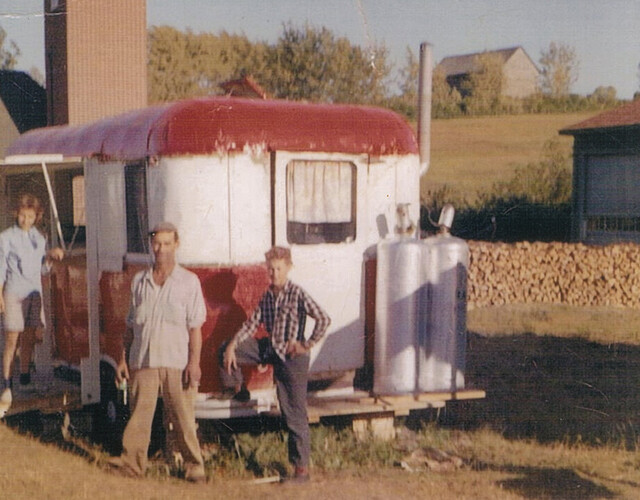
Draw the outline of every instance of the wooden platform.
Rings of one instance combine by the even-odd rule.
[[[485,390],[463,390],[455,392],[422,393],[414,395],[388,396],[372,396],[364,392],[356,392],[351,396],[329,397],[309,397],[308,402],[309,423],[318,423],[322,417],[371,414],[370,415],[406,416],[413,410],[444,407],[447,401],[481,399],[485,397]]]
[[[32,411],[39,411],[46,414],[75,410],[81,408],[81,397],[79,384],[58,378],[52,375],[48,376],[34,376],[32,383],[26,386],[21,386],[16,376],[14,381],[13,396],[13,403],[5,416],[9,416]]]

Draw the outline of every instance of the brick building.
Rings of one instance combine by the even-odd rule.
[[[456,88],[463,96],[469,92],[464,89],[463,83],[468,79],[470,74],[480,70],[479,56],[486,54],[499,56],[503,62],[504,85],[502,95],[509,97],[520,98],[527,97],[537,92],[540,73],[538,68],[521,46],[509,48],[463,55],[450,56],[443,58],[436,68],[444,72],[447,81],[450,86]]]
[[[48,125],[79,124],[146,106],[147,102],[146,61],[146,0],[45,0],[45,52]]]

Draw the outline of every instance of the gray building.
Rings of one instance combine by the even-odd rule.
[[[468,79],[470,74],[477,72],[481,69],[479,57],[486,54],[498,56],[503,62],[504,87],[503,85],[502,95],[508,97],[521,98],[530,96],[538,91],[540,72],[538,68],[522,47],[518,46],[498,50],[451,56],[443,58],[436,68],[444,72],[447,83],[458,90],[464,96],[466,92],[462,83]]]
[[[625,241],[640,242],[640,98],[616,109],[609,110],[579,123],[560,130],[560,134],[574,136],[572,231],[573,239],[588,243],[605,243]]]

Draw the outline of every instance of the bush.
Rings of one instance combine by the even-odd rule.
[[[519,241],[568,241],[570,234],[571,206],[571,172],[569,166],[569,157],[561,153],[557,142],[551,141],[545,145],[542,160],[516,168],[514,175],[510,180],[495,183],[490,193],[479,193],[477,202],[470,204],[448,185],[437,191],[429,193],[421,208],[421,229],[426,233],[433,233],[439,212],[445,203],[451,203],[456,207],[457,213],[451,233],[465,239],[512,242]]]

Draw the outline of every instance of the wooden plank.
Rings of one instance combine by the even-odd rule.
[[[43,413],[54,413],[62,411],[69,411],[81,408],[82,406],[80,395],[80,391],[72,392],[59,393],[51,395],[44,395],[14,400],[6,415],[9,416],[32,411],[39,411]]]
[[[438,401],[468,400],[473,399],[481,399],[487,396],[485,390],[469,389],[465,390],[450,392],[438,392],[400,395],[378,396],[368,396],[359,398],[361,402],[367,404],[374,404],[380,401],[382,404],[393,405],[406,404],[410,401],[429,401],[433,402]]]
[[[392,401],[380,400],[374,401],[358,397],[352,399],[344,398],[332,399],[334,398],[324,400],[321,398],[310,399],[308,403],[308,414],[310,423],[317,423],[321,417],[358,415],[367,414],[378,414],[387,413],[397,416],[407,416],[411,410],[433,408],[439,408],[445,405],[444,401],[417,400],[412,397],[406,397],[396,398]]]
[[[8,416],[33,411],[39,411],[43,413],[53,413],[78,409],[82,407],[80,389],[79,384],[49,376],[36,376],[31,385],[23,387],[15,383],[13,391],[13,401],[11,406],[6,415]]]

